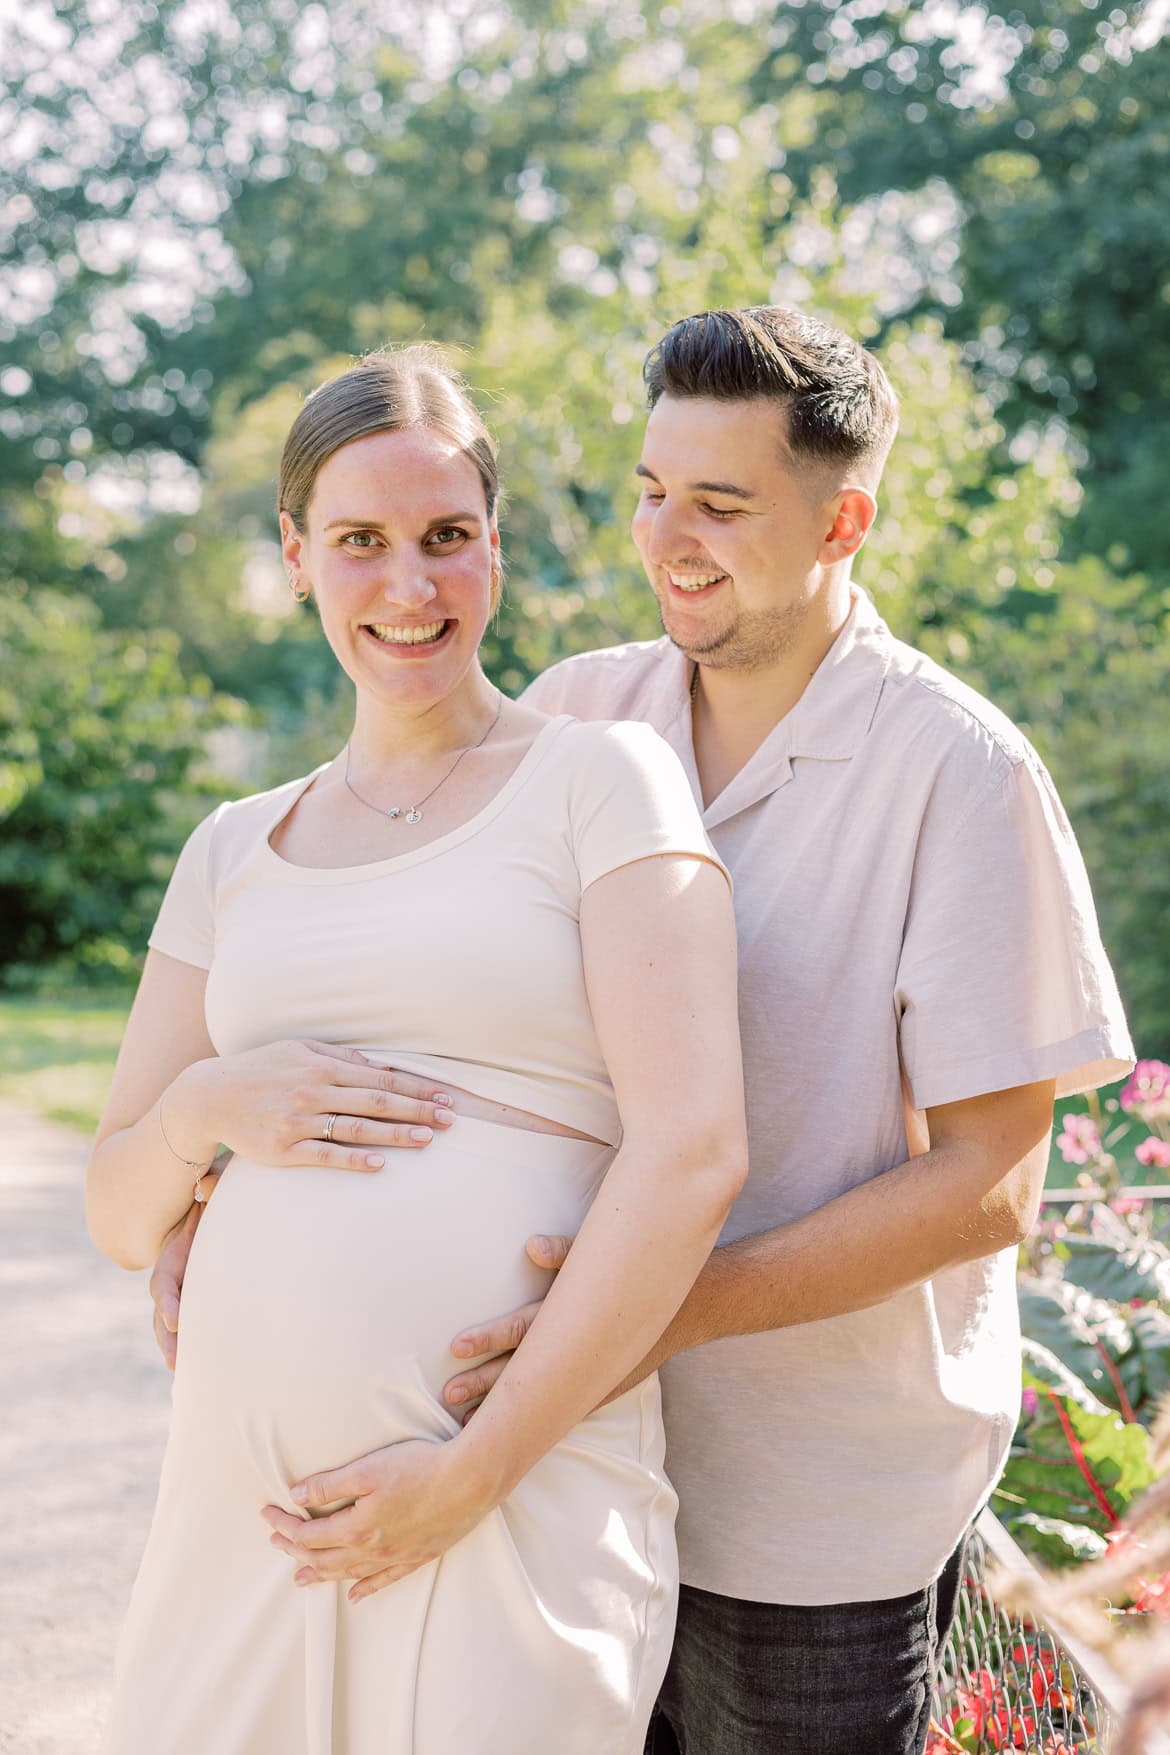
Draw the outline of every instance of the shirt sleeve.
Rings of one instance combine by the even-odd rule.
[[[631,862],[668,853],[689,854],[716,865],[731,882],[727,869],[714,850],[703,828],[700,813],[685,773],[676,755],[652,728],[642,723],[625,722],[575,727],[580,736],[570,791],[570,819],[574,854],[583,890],[602,876]]]
[[[203,969],[211,967],[215,940],[214,897],[211,866],[211,857],[215,826],[220,813],[218,809],[202,821],[192,832],[179,855],[148,942],[150,947],[176,959]]]
[[[1043,1080],[1055,1079],[1057,1096],[1075,1094],[1122,1077],[1132,1063],[1133,1051],[1114,977],[1100,937],[1091,890],[1079,849],[1050,777],[1031,751],[975,796],[959,819],[946,807],[928,813],[919,843],[896,988],[902,1059],[915,1106],[922,1109]]]

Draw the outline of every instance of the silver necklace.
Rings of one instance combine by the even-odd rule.
[[[344,783],[355,799],[384,818],[394,820],[401,818],[408,824],[416,824],[422,820],[422,807],[448,780],[465,756],[481,746],[495,728],[502,710],[503,696],[497,689],[497,708],[491,723],[477,742],[459,751],[451,765],[436,784],[414,804],[408,808],[398,805],[386,808],[377,805],[362,796],[351,783],[349,776],[350,745],[347,741],[344,777]]]

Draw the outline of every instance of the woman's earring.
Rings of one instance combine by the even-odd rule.
[[[295,601],[299,603],[307,601],[311,593],[311,587],[299,582],[291,571],[286,576]]]

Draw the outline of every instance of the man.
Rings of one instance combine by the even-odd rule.
[[[657,1755],[913,1755],[925,1745],[932,1678],[954,1600],[963,1535],[1002,1466],[1020,1401],[1014,1250],[1036,1215],[1055,1097],[1121,1076],[1132,1054],[1082,864],[1052,785],[1028,743],[994,708],[889,634],[849,572],[874,517],[881,469],[896,427],[896,400],[876,360],[838,330],[781,308],[703,313],[674,325],[646,362],[650,408],[632,533],[661,610],[665,639],[571,658],[536,681],[527,698],[548,711],[650,721],[677,750],[704,805],[707,829],[735,878],[751,1173],[717,1250],[644,1371],[661,1363],[670,1471],[680,1496],[681,1604],[675,1650],[647,1747]],[[531,1309],[459,1338],[464,1357],[516,1345]],[[499,1364],[456,1377],[446,1393],[457,1408],[489,1390]],[[312,1505],[344,1496],[344,1469],[312,1482]],[[305,1543],[328,1545],[325,1518]]]

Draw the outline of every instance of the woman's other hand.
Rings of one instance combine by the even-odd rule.
[[[164,1102],[167,1134],[179,1154],[196,1158],[208,1148],[212,1133],[234,1153],[277,1168],[316,1167],[362,1171],[382,1169],[387,1149],[417,1149],[431,1142],[434,1127],[447,1128],[455,1118],[449,1095],[435,1089],[433,1082],[376,1065],[358,1051],[314,1040],[284,1040],[235,1054],[202,1060],[186,1069],[167,1091]]]
[[[306,1522],[270,1503],[261,1514],[273,1531],[270,1541],[295,1563],[294,1584],[353,1580],[347,1596],[355,1603],[441,1556],[481,1521],[503,1497],[469,1475],[450,1443],[417,1440],[399,1443],[369,1454],[341,1468],[308,1477],[292,1489],[291,1498],[310,1512],[346,1500],[341,1508]]]

